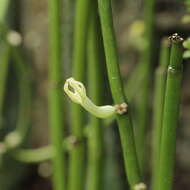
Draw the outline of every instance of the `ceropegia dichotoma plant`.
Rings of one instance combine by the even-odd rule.
[[[125,103],[121,103],[123,104],[113,106],[111,105],[98,106],[93,103],[87,96],[86,94],[86,90],[84,86],[81,82],[77,81],[73,78],[68,78],[70,79],[67,79],[64,85],[64,90],[65,92],[73,102],[74,102],[81,105],[81,106],[89,112],[97,117],[102,118],[106,118],[112,116],[117,113],[120,114],[122,114],[126,112],[127,110],[127,104]]]

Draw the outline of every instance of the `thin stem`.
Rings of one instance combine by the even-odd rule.
[[[155,188],[158,172],[159,163],[160,151],[161,133],[162,129],[163,113],[164,107],[164,103],[165,91],[167,74],[167,70],[169,63],[170,47],[169,40],[167,39],[163,39],[161,46],[160,55],[159,65],[156,71],[155,80],[155,86],[154,103],[153,132],[153,164],[152,169],[153,167],[152,185],[154,190],[154,186]]]
[[[74,9],[76,1],[67,0],[63,0],[62,7],[63,7],[62,12],[63,10],[63,19],[62,23],[64,27],[63,38],[63,46],[64,52],[62,52],[63,56],[64,68],[65,79],[66,78],[70,77],[71,73],[69,72],[71,72],[70,67],[71,69],[72,59],[72,48],[73,40],[72,36],[73,32],[74,13],[75,9]]]
[[[115,104],[120,104],[127,101],[124,94],[119,67],[118,56],[114,31],[113,24],[112,15],[111,0],[98,0],[99,6],[100,17],[103,34],[103,38],[106,58],[106,62],[107,66],[109,80],[111,88],[112,94]],[[119,128],[120,135],[123,152],[126,172],[131,189],[133,189],[134,185],[142,181],[141,180],[138,164],[136,153],[135,145],[134,136],[129,110],[128,110],[127,114],[117,115],[117,120]]]
[[[4,99],[6,87],[6,82],[8,73],[10,57],[10,47],[8,45],[4,44],[3,44],[1,48],[1,52],[0,55],[1,59],[0,70],[0,124],[2,124],[3,116],[2,117],[3,105]]]
[[[142,53],[142,58],[143,70],[141,74],[142,75],[144,76],[141,88],[140,101],[138,105],[138,111],[139,117],[138,115],[138,120],[137,139],[136,137],[137,145],[137,152],[140,166],[142,175],[144,173],[145,165],[145,158],[146,152],[145,154],[146,148],[146,134],[149,122],[148,123],[149,111],[148,105],[149,101],[149,92],[151,79],[152,67],[152,56],[153,48],[152,50],[153,44],[154,25],[155,23],[155,0],[145,0],[144,5],[144,13],[145,31],[144,35],[145,41],[146,42],[145,47]]]
[[[175,34],[171,37],[172,45],[170,63],[168,69],[166,88],[164,104],[163,126],[162,131],[161,143],[160,162],[159,166],[160,166],[159,170],[158,183],[155,189],[162,190],[169,190],[173,189],[172,186],[172,182],[174,174],[175,155],[176,151],[176,133],[178,124],[179,116],[180,95],[181,93],[181,85],[183,69],[182,60],[182,38]]]
[[[8,72],[10,53],[10,48],[7,44],[1,43],[1,51],[0,58],[1,56],[0,73],[0,126],[2,123],[2,113],[4,98],[6,88],[5,87]],[[7,13],[10,1],[8,0],[0,0],[0,27],[1,25],[0,33],[0,37],[1,35],[5,35],[1,33],[4,33],[4,29],[5,17]]]
[[[45,146],[45,147],[33,149],[17,149],[13,151],[10,152],[11,156],[15,159],[21,162],[28,163],[36,163],[52,159],[53,157],[53,153],[52,149],[53,150],[52,146]]]
[[[17,126],[15,130],[16,131],[20,134],[21,138],[21,142],[23,142],[23,141],[26,136],[30,125],[31,105],[31,88],[29,72],[29,66],[25,63],[24,62],[22,55],[19,48],[12,48],[13,56],[15,63],[15,68],[19,85],[19,106]]]
[[[15,149],[9,151],[10,155],[15,159],[21,162],[28,163],[35,163],[42,162],[44,161],[53,159],[56,155],[55,156],[54,146],[51,144],[43,147],[30,149],[19,148]],[[71,144],[69,140],[70,136],[69,138],[65,138],[62,142],[62,148],[66,150],[64,151],[69,151],[73,148],[72,146],[72,142]]]
[[[53,185],[55,190],[62,190],[66,189],[65,174],[65,164],[64,151],[62,147],[64,122],[62,112],[63,114],[63,97],[62,86],[61,81],[62,83],[62,79],[61,50],[61,0],[49,0],[49,35],[50,45],[49,50],[50,54],[49,69],[49,80],[50,84],[49,93],[49,119],[50,119],[49,123],[51,131],[52,144],[54,145],[55,156],[52,161],[53,161]]]
[[[14,149],[22,144],[24,141],[29,129],[31,105],[31,88],[29,80],[29,72],[28,66],[23,63],[23,59],[21,55],[19,47],[15,48],[16,47],[11,47],[8,45],[10,49],[10,54],[13,55],[14,66],[15,72],[16,70],[16,75],[18,82],[19,94],[19,98],[18,103],[19,101],[17,120],[15,129],[6,135],[4,139],[5,146],[7,146],[7,151]]]
[[[95,2],[91,14],[91,20],[89,28],[88,45],[88,70],[89,88],[90,96],[96,105],[102,105],[102,73],[103,67],[100,52],[102,48],[101,45],[102,41],[101,39],[101,35],[99,19],[97,9],[97,2]],[[92,190],[100,190],[102,186],[103,170],[103,127],[100,120],[92,115],[90,118],[88,142],[88,169],[87,188],[85,189]]]
[[[0,22],[1,24],[6,22],[4,21],[6,20],[4,20],[7,13],[8,8],[10,1],[11,0],[0,0]]]
[[[85,154],[84,150],[85,150],[83,138],[83,131],[85,123],[85,115],[84,111],[81,107],[81,106],[74,104],[72,104],[71,111],[72,121],[71,129],[72,135],[79,139],[80,143],[78,143],[76,147],[71,151],[70,158],[69,173],[68,190],[84,190],[85,165],[85,159],[84,161]],[[76,3],[76,10],[75,19],[74,34],[73,67],[73,74],[72,76],[77,80],[81,82],[85,82],[85,74],[86,48],[87,32],[88,28],[89,10],[90,1],[88,0],[77,0]]]
[[[131,102],[133,98],[134,98],[139,95],[138,94],[137,92],[138,92],[140,87],[142,86],[143,82],[143,78],[144,78],[142,70],[144,69],[142,64],[138,64],[133,72],[132,72],[127,81],[127,83],[125,87],[125,91],[127,96],[128,101]],[[135,80],[135,84],[134,86],[134,82]]]

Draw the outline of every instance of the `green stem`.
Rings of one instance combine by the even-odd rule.
[[[0,0],[0,23],[5,23],[5,17],[7,13],[8,8],[10,1],[11,0]]]
[[[6,87],[5,86],[8,72],[10,53],[10,48],[7,44],[1,43],[1,48],[0,46],[1,51],[0,58],[1,56],[0,73],[0,127],[3,127],[1,126],[3,118],[2,113],[4,99]],[[7,14],[10,1],[8,0],[0,0],[0,38],[2,38],[4,37],[5,33],[5,27],[4,25],[6,21],[5,20],[6,14]],[[0,39],[1,40],[3,39]]]
[[[24,141],[29,129],[31,105],[31,88],[29,80],[29,71],[28,67],[25,63],[24,65],[23,59],[21,55],[20,50],[17,46],[17,48],[13,47],[11,48],[8,44],[9,50],[13,56],[14,65],[14,69],[15,69],[18,82],[19,94],[19,101],[18,114],[16,124],[16,128],[5,136],[3,144],[4,144],[7,149],[5,152],[12,150],[21,145]]]
[[[145,0],[144,7],[144,12],[145,32],[144,37],[146,42],[145,47],[142,53],[142,58],[143,69],[141,75],[143,75],[144,76],[141,88],[140,101],[138,107],[138,111],[139,117],[138,115],[138,120],[137,139],[136,137],[137,145],[137,150],[139,162],[142,174],[144,173],[145,165],[146,145],[146,134],[149,122],[148,123],[149,111],[148,105],[149,103],[149,91],[151,80],[152,67],[152,63],[153,43],[154,26],[155,22],[155,0]]]
[[[100,105],[102,104],[102,69],[103,69],[100,51],[102,49],[101,44],[101,35],[99,19],[97,11],[97,4],[96,2],[92,5],[94,5],[91,15],[91,22],[89,27],[88,46],[88,66],[89,84],[89,88],[90,96],[92,100],[95,104]],[[87,188],[89,190],[100,190],[102,186],[103,170],[103,127],[101,123],[100,119],[97,118],[93,116],[90,116],[89,132],[88,141],[88,170],[87,175],[88,173]]]
[[[83,108],[81,108],[81,106],[76,104],[72,104],[71,110],[72,120],[72,124],[71,129],[72,135],[79,139],[80,143],[72,150],[70,156],[69,175],[68,190],[83,190],[84,188],[85,166],[85,154],[84,149],[85,151],[85,146],[83,138],[83,131],[85,123],[85,114]],[[73,77],[77,80],[81,82],[85,82],[85,75],[86,71],[85,67],[86,55],[86,45],[88,26],[90,0],[77,0],[76,3],[75,26],[74,30],[74,34],[73,67]]]
[[[62,147],[62,143],[64,135],[63,134],[64,121],[63,120],[63,97],[62,84],[62,79],[61,50],[61,0],[49,0],[49,37],[50,43],[49,50],[50,54],[49,69],[49,81],[50,85],[49,90],[49,123],[51,131],[52,144],[54,145],[55,156],[52,161],[53,161],[53,185],[55,190],[62,190],[66,189],[65,172],[65,164],[64,151]]]
[[[164,107],[164,102],[165,92],[167,73],[167,69],[169,64],[170,46],[168,39],[163,39],[161,46],[160,55],[159,65],[156,71],[155,82],[155,87],[154,102],[154,106],[153,125],[153,166],[152,185],[154,190],[154,186],[155,188],[158,172],[159,163],[160,151],[161,133],[162,129],[163,113]]]
[[[138,93],[139,89],[141,86],[142,85],[144,76],[142,74],[143,69],[144,69],[142,64],[138,64],[133,72],[132,72],[127,81],[127,83],[125,87],[125,93],[126,91],[128,101],[131,102],[137,95],[138,97]],[[135,80],[135,84],[134,86],[134,82]]]
[[[109,80],[111,88],[112,94],[115,104],[120,104],[127,101],[124,94],[119,67],[118,56],[114,31],[113,24],[112,15],[111,0],[98,0],[99,6],[100,17],[103,34],[103,38],[106,58],[106,62],[107,66]],[[133,186],[141,181],[137,158],[136,153],[135,145],[134,136],[131,120],[128,108],[127,114],[117,115],[117,120],[119,128],[120,135],[123,152],[126,172],[131,189],[133,189]]]
[[[6,82],[8,73],[10,57],[10,47],[8,45],[4,44],[3,44],[1,48],[1,52],[0,55],[1,59],[0,70],[0,124],[2,124],[3,118],[2,113],[3,109],[3,105],[5,93],[6,87]]]
[[[182,38],[175,34],[171,37],[172,45],[170,63],[168,69],[167,79],[164,104],[163,127],[162,129],[161,146],[159,170],[158,183],[155,189],[162,190],[169,190],[173,189],[172,186],[172,182],[174,174],[175,155],[176,151],[176,132],[178,124],[179,116],[179,110],[181,90],[181,85],[183,69],[182,60]]]
[[[22,143],[27,134],[29,127],[31,111],[31,89],[29,73],[29,69],[27,64],[25,63],[24,62],[22,55],[19,48],[12,48],[15,64],[15,68],[18,80],[19,86],[19,108],[18,115],[17,120],[18,118],[17,125],[15,132],[16,131],[20,134],[21,138],[21,141]]]
[[[15,159],[21,162],[28,163],[36,163],[52,159],[53,157],[53,151],[52,146],[45,146],[45,147],[33,149],[17,149],[13,151],[10,152],[11,156]]]
[[[38,148],[30,149],[26,149],[20,148],[14,149],[10,151],[9,152],[13,158],[21,162],[28,163],[35,163],[42,162],[44,161],[53,159],[55,156],[54,146],[52,145],[46,145],[46,146]],[[73,148],[71,143],[69,142],[69,138],[65,138],[62,143],[62,148],[66,150],[66,151],[70,151]]]

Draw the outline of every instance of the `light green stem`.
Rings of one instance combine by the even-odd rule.
[[[145,162],[146,158],[146,136],[149,123],[148,116],[149,118],[149,106],[148,108],[150,97],[149,99],[150,92],[151,76],[153,64],[152,64],[153,42],[154,35],[155,15],[155,0],[145,0],[144,5],[144,13],[145,31],[144,36],[146,44],[142,53],[141,64],[143,64],[143,70],[141,71],[141,75],[143,76],[141,88],[142,90],[138,93],[140,93],[140,98],[138,106],[138,121],[137,136],[136,140],[137,144],[137,151],[141,172],[144,177],[144,172],[146,164]]]
[[[93,4],[93,8],[91,14],[91,21],[89,25],[88,42],[88,73],[90,97],[96,104],[101,105],[102,103],[103,83],[102,85],[103,77],[103,63],[101,53],[100,53],[103,48],[102,45],[103,45],[101,37],[100,24],[99,22],[97,2],[95,1]],[[90,118],[88,142],[88,150],[87,183],[87,190],[102,190],[103,174],[104,169],[103,164],[104,157],[103,156],[103,127],[100,119],[91,116]]]
[[[4,20],[7,13],[8,8],[10,1],[11,0],[0,0],[0,22],[1,24],[6,22],[4,21],[6,20]]]
[[[140,62],[136,67],[134,71],[132,72],[127,81],[127,83],[124,90],[125,90],[125,92],[127,96],[128,101],[131,102],[134,98],[138,96],[139,89],[142,85],[144,77],[142,72],[143,70],[143,66]],[[135,84],[134,86],[134,82],[135,80]]]
[[[55,157],[53,157],[53,182],[54,190],[66,190],[66,181],[65,176],[66,178],[65,169],[66,165],[65,164],[64,151],[62,147],[62,143],[64,135],[64,131],[63,110],[63,102],[62,79],[62,72],[61,55],[62,51],[61,46],[61,0],[49,0],[48,7],[49,5],[49,42],[50,40],[49,51],[50,56],[49,63],[49,124],[51,131],[51,138],[55,153]]]
[[[71,152],[70,154],[69,171],[68,186],[68,190],[84,190],[85,170],[85,147],[83,139],[83,132],[85,124],[85,115],[84,111],[81,107],[81,106],[76,104],[72,104],[71,111],[71,117],[73,118],[71,122],[71,129],[72,135],[76,137],[80,141]],[[85,82],[85,75],[86,71],[85,67],[86,55],[86,46],[88,26],[89,14],[90,9],[89,8],[91,2],[88,0],[77,0],[75,10],[76,8],[75,19],[74,33],[73,60],[73,71],[72,76],[77,80],[81,82]]]
[[[17,149],[15,150],[10,153],[13,158],[21,162],[28,163],[36,163],[41,162],[52,159],[53,157],[53,151],[52,146],[47,146],[45,147],[33,149]]]

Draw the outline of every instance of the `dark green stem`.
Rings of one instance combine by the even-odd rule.
[[[70,156],[69,175],[69,179],[68,190],[84,190],[85,165],[85,161],[84,159],[85,155],[84,148],[85,150],[83,132],[85,124],[85,115],[84,111],[82,107],[78,105],[73,103],[72,106],[71,112],[72,120],[72,127],[71,125],[72,135],[74,136],[81,142],[77,144],[77,145],[71,152]],[[88,26],[90,1],[88,0],[77,0],[76,3],[75,26],[74,30],[74,34],[73,67],[73,77],[77,80],[83,82],[85,81],[85,75],[86,71],[85,67],[86,55],[86,46]]]
[[[23,143],[24,143],[29,129],[30,118],[31,112],[31,87],[29,78],[29,70],[27,65],[23,63],[23,58],[21,54],[20,49],[19,47],[11,47],[7,45],[10,50],[9,54],[13,56],[14,65],[14,69],[16,72],[16,76],[18,81],[19,95],[19,102],[17,118],[16,125],[15,129],[9,133],[4,137],[4,142],[1,143],[4,144],[4,145],[6,149],[4,153],[8,152],[13,150],[19,146]]]
[[[152,184],[154,190],[154,186],[155,187],[158,174],[159,163],[160,151],[161,133],[162,129],[163,113],[164,107],[164,103],[165,91],[167,74],[167,70],[169,63],[170,47],[169,40],[167,39],[163,39],[161,46],[160,55],[159,65],[156,71],[155,80],[155,87],[154,102],[154,106],[153,125],[153,164],[152,169],[153,167]]]
[[[137,152],[140,166],[142,175],[144,172],[145,167],[146,143],[146,134],[149,123],[148,120],[149,114],[149,110],[148,106],[149,102],[149,97],[152,68],[153,66],[152,62],[153,44],[154,25],[155,23],[155,0],[145,0],[144,5],[144,13],[145,31],[144,36],[146,44],[142,53],[142,57],[141,60],[143,65],[143,69],[141,73],[144,77],[142,80],[141,92],[140,97],[140,101],[138,105],[138,111],[139,117],[138,115],[138,120],[137,139],[136,137],[137,145]]]
[[[19,109],[17,119],[17,126],[15,130],[15,131],[19,133],[20,137],[21,137],[20,142],[21,143],[23,142],[28,132],[30,126],[31,104],[31,90],[29,66],[25,63],[24,62],[23,58],[23,54],[21,54],[21,51],[19,47],[15,48],[12,48],[13,56],[15,63],[15,70],[16,72],[19,85]]]
[[[66,189],[65,174],[65,164],[64,151],[62,147],[64,122],[63,119],[63,99],[62,82],[62,78],[61,49],[61,0],[49,0],[49,38],[50,42],[49,51],[50,54],[49,69],[49,123],[51,131],[51,136],[53,147],[54,145],[55,156],[52,161],[53,161],[53,185],[55,190],[62,190]]]
[[[102,40],[101,39],[101,35],[99,19],[97,9],[97,4],[95,1],[91,15],[91,20],[89,28],[88,45],[88,70],[89,88],[90,96],[93,101],[96,105],[102,105],[102,94],[103,89],[102,87],[103,75],[102,69],[103,71],[103,62],[101,58],[100,52],[102,48],[101,45]],[[103,127],[100,120],[94,116],[90,116],[90,122],[88,132],[89,130],[88,143],[88,169],[87,190],[100,190],[102,186],[103,170]]]
[[[8,45],[4,44],[2,44],[1,47],[1,51],[0,55],[1,59],[0,70],[0,125],[2,124],[3,118],[2,114],[3,108],[4,99],[6,87],[5,88],[6,84],[7,76],[9,67],[10,55],[10,47]]]
[[[179,110],[181,90],[181,85],[183,69],[182,60],[182,38],[175,34],[171,37],[172,47],[171,52],[170,63],[168,69],[166,88],[165,95],[164,106],[163,125],[161,141],[161,146],[159,170],[158,183],[156,187],[157,190],[172,190],[172,183],[174,175],[174,169],[176,149],[176,133],[178,124],[179,116]]]
[[[119,67],[119,63],[115,37],[113,25],[112,15],[111,0],[99,0],[99,7],[100,17],[103,34],[103,38],[106,58],[106,62],[107,66],[109,80],[111,88],[112,94],[115,104],[120,104],[127,101],[124,94]],[[126,172],[131,189],[133,189],[133,186],[141,181],[137,158],[136,153],[135,145],[134,136],[131,120],[129,112],[129,107],[126,114],[121,115],[117,115],[117,120],[119,128],[120,135],[123,152]]]
[[[8,70],[9,61],[10,53],[10,47],[7,45],[3,43],[3,45],[1,42],[1,48],[0,46],[1,51],[0,58],[1,56],[0,73],[0,125],[2,121],[2,110],[4,98],[5,92],[5,87],[6,81]],[[5,16],[6,16],[9,4],[9,0],[1,0],[0,7],[0,22],[1,28],[4,28],[4,26],[3,26],[5,22]],[[2,29],[0,29],[0,37],[2,34]]]

